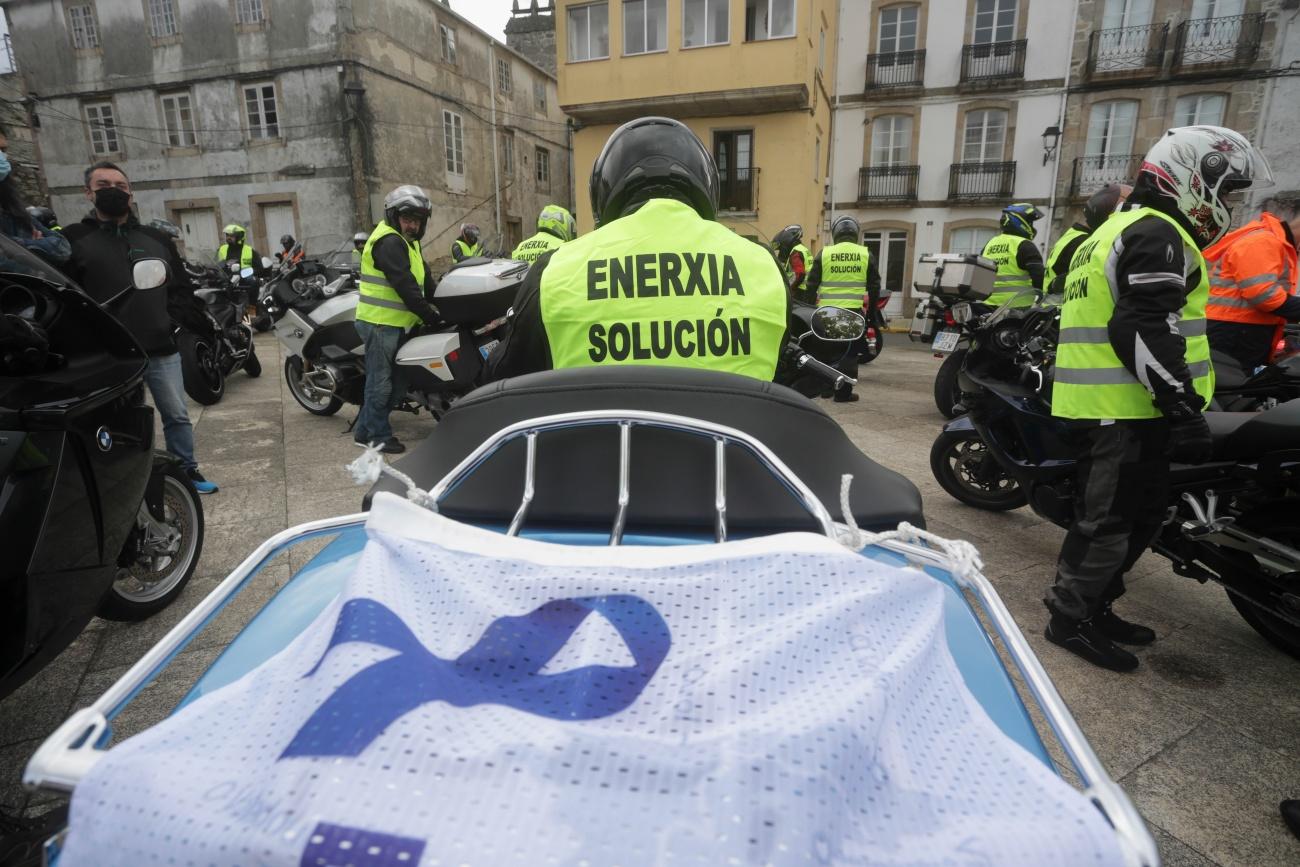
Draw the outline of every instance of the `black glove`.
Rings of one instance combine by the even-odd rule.
[[[1193,464],[1207,462],[1212,456],[1213,442],[1209,425],[1201,411],[1203,400],[1194,393],[1190,398],[1176,395],[1156,401],[1156,405],[1163,413],[1169,424],[1168,454],[1172,462]]]

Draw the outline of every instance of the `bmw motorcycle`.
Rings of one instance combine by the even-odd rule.
[[[14,690],[68,646],[95,615],[118,620],[141,620],[168,606],[182,591],[196,568],[202,549],[204,522],[201,502],[178,458],[154,449],[154,412],[143,399],[147,356],[111,314],[113,301],[101,307],[60,274],[6,238],[0,238],[0,534],[5,554],[0,559],[0,698]],[[134,288],[153,289],[167,283],[167,265],[160,259],[146,259],[134,264]]]

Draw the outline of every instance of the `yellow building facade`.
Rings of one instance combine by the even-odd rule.
[[[820,237],[829,154],[837,4],[828,0],[608,0],[592,3],[559,1],[556,10],[559,97],[562,109],[576,124],[573,153],[579,231],[593,229],[586,184],[590,169],[609,136],[622,122],[650,114],[675,118],[689,125],[715,156],[721,180],[720,221],[742,235],[766,242],[785,225],[800,223],[808,241]]]

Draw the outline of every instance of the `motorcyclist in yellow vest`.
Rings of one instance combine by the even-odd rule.
[[[1049,252],[1044,280],[1044,300],[1056,306],[1062,304],[1064,283],[1072,257],[1084,240],[1110,216],[1127,198],[1133,187],[1126,184],[1113,183],[1105,186],[1090,197],[1083,209],[1083,221],[1074,224],[1062,234]]]
[[[1242,135],[1221,127],[1197,126],[1170,130],[1147,152],[1125,210],[1111,216],[1078,248],[1066,279],[1052,399],[1052,415],[1076,421],[1081,445],[1074,518],[1060,553],[1056,577],[1045,598],[1051,617],[1045,633],[1048,640],[1099,666],[1120,672],[1136,669],[1139,659],[1118,644],[1143,645],[1155,641],[1153,630],[1119,619],[1110,606],[1124,591],[1123,576],[1154,538],[1166,517],[1170,461],[1196,463],[1209,459],[1213,442],[1202,412],[1214,389],[1204,311],[1209,297],[1208,273],[1201,251],[1226,233],[1232,218],[1226,195],[1272,179],[1266,163]]]
[[[532,263],[546,253],[557,248],[576,237],[576,227],[574,219],[568,210],[557,205],[552,204],[547,206],[540,212],[537,223],[538,231],[535,235],[521,242],[510,255],[510,259]]]
[[[1033,224],[1042,217],[1041,212],[1031,203],[1015,203],[1003,208],[1001,219],[1001,232],[986,243],[981,255],[994,262],[997,267],[993,293],[987,299],[988,305],[999,306],[1011,300],[1014,307],[1027,307],[1033,304],[1035,296],[1031,290],[1042,290],[1044,273],[1041,253],[1032,242],[1036,232]]]
[[[451,255],[454,262],[459,262],[467,259],[485,255],[484,247],[480,240],[481,232],[478,226],[472,223],[462,224],[460,235],[452,244]]]
[[[384,219],[372,231],[362,251],[355,328],[365,344],[366,377],[363,404],[353,430],[354,441],[364,444],[382,443],[384,453],[402,453],[406,448],[393,434],[388,415],[406,391],[396,360],[397,351],[408,330],[420,323],[433,324],[440,320],[437,310],[428,301],[433,288],[419,242],[425,232],[431,211],[431,201],[419,186],[405,185],[396,188],[385,197]]]
[[[233,223],[223,227],[224,242],[217,251],[217,258],[220,263],[233,262],[238,262],[241,270],[245,268],[252,268],[257,277],[263,276],[264,269],[261,258],[251,246],[246,243],[246,232],[243,227]]]
[[[858,243],[861,236],[859,224],[853,217],[841,216],[831,226],[832,244],[823,248],[813,262],[806,284],[809,294],[814,295],[817,306],[833,306],[852,310],[867,318],[875,309],[880,289],[880,278],[868,248]],[[862,346],[856,341],[835,368],[856,380]],[[837,384],[834,393],[834,402],[854,402],[860,399],[849,384]]]
[[[540,257],[529,270],[516,300],[511,332],[489,358],[489,376],[494,379],[548,369],[629,364],[702,368],[772,380],[783,350],[788,318],[788,297],[780,271],[769,252],[714,221],[721,184],[712,156],[689,128],[672,118],[646,117],[622,125],[611,136],[594,164],[590,186],[595,230]]]
[[[813,258],[810,250],[802,242],[802,226],[793,224],[784,228],[773,237],[774,252],[778,263],[781,267],[785,277],[787,287],[797,299],[803,290],[808,270],[811,266]]]

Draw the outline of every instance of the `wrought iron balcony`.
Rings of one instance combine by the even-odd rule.
[[[1110,183],[1132,183],[1144,157],[1143,154],[1108,154],[1074,158],[1070,190],[1070,197],[1090,195],[1097,190]]]
[[[969,162],[955,163],[951,165],[948,199],[955,201],[981,201],[993,199],[1005,199],[1011,196],[1014,188],[1016,164],[1014,160],[1003,162]]]
[[[923,86],[925,59],[925,49],[918,50],[868,55],[865,87],[868,91],[877,89],[894,88],[919,87]]]
[[[961,63],[961,82],[989,82],[1001,80],[1023,79],[1027,40],[1021,40],[963,45]]]
[[[1264,12],[1244,15],[1189,20],[1181,23],[1177,31],[1173,68],[1178,72],[1205,65],[1229,66],[1250,64],[1258,58],[1265,19]]]
[[[917,200],[917,188],[920,165],[886,165],[860,168],[858,198],[859,203],[908,202]]]
[[[1123,73],[1148,75],[1161,70],[1168,37],[1169,24],[1165,23],[1138,27],[1118,28],[1093,31],[1090,36],[1087,69],[1089,75],[1101,75],[1116,76]]]
[[[722,174],[720,181],[719,210],[750,212],[757,211],[759,168],[737,169]]]

